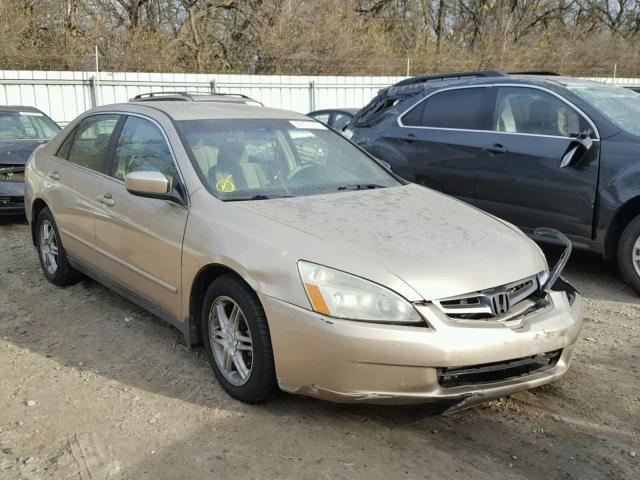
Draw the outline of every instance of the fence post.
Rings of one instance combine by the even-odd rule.
[[[92,108],[94,108],[98,106],[97,88],[97,81],[95,76],[92,76],[89,80],[90,99],[91,107]]]
[[[309,101],[310,107],[309,111],[314,111],[316,106],[316,91],[315,80],[311,80],[309,84]]]

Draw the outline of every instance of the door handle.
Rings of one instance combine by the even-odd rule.
[[[54,180],[58,180],[60,179],[60,175],[58,171],[54,170],[47,173],[47,177]]]
[[[100,194],[96,195],[97,200],[107,206],[111,206],[110,207],[115,205],[115,201],[113,200],[112,195],[111,193],[108,193],[104,194]]]
[[[488,152],[492,154],[500,154],[507,153],[508,149],[500,144],[492,144],[494,145],[489,145],[481,147],[482,151],[484,151]]]
[[[415,135],[415,134],[410,133],[405,136],[400,137],[400,139],[406,142],[410,143],[416,140],[417,138]]]

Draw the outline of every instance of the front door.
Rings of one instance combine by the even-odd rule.
[[[587,119],[570,105],[551,93],[538,89],[522,86],[498,87],[489,143],[496,148],[478,167],[475,204],[480,208],[527,230],[539,227],[554,227],[566,234],[589,239],[592,233],[592,223],[597,184],[599,155],[599,141],[594,141],[590,149],[570,163],[562,166],[563,157],[577,144],[575,135],[586,134],[595,138],[595,131]]]
[[[180,319],[181,267],[182,246],[188,211],[186,206],[171,201],[135,196],[126,190],[124,180],[127,174],[136,171],[160,171],[173,183],[181,181],[170,147],[161,128],[149,119],[136,116],[127,116],[114,151],[110,176],[102,181],[98,188],[100,204],[96,218],[96,242],[98,250],[104,259],[101,270],[105,275],[130,291],[151,302],[178,320]]]

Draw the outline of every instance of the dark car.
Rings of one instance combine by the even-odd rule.
[[[640,293],[640,96],[630,90],[594,82],[547,74],[507,74],[500,72],[471,73],[410,78],[383,90],[356,116],[343,133],[375,156],[389,163],[395,172],[407,179],[455,196],[520,227],[527,233],[540,226],[557,228],[568,236],[576,247],[596,252],[608,259],[616,258],[623,278]]]
[[[137,95],[129,101],[134,102],[171,101],[213,102],[218,103],[243,104],[258,106],[263,106],[262,103],[245,95],[236,93],[223,93],[207,94],[183,92],[151,92]]]
[[[25,163],[33,151],[39,146],[55,136],[60,131],[60,127],[52,120],[37,108],[18,106],[0,106],[0,214],[24,214],[24,179]]]
[[[345,126],[349,123],[354,116],[359,110],[355,108],[346,108],[342,109],[327,109],[314,111],[307,114],[307,115],[338,131],[342,131]]]

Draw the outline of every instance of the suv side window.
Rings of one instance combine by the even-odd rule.
[[[172,183],[177,176],[177,171],[168,145],[160,129],[150,121],[138,117],[128,116],[125,122],[115,150],[113,176],[121,180],[129,173],[137,171],[155,171],[163,173]]]
[[[496,103],[492,123],[492,129],[499,132],[532,134],[568,137],[574,134],[592,131],[587,121],[569,105],[553,95],[537,89],[525,87],[499,87],[497,92]]]
[[[402,119],[402,123],[407,126],[415,126],[458,129],[481,130],[486,128],[484,120],[486,116],[484,106],[487,88],[479,87],[475,88],[462,88],[442,91],[432,95],[408,112]]]
[[[103,172],[105,159],[111,137],[114,130],[119,119],[118,115],[99,114],[90,116],[82,120],[67,137],[58,151],[57,156],[70,162],[99,172]]]

